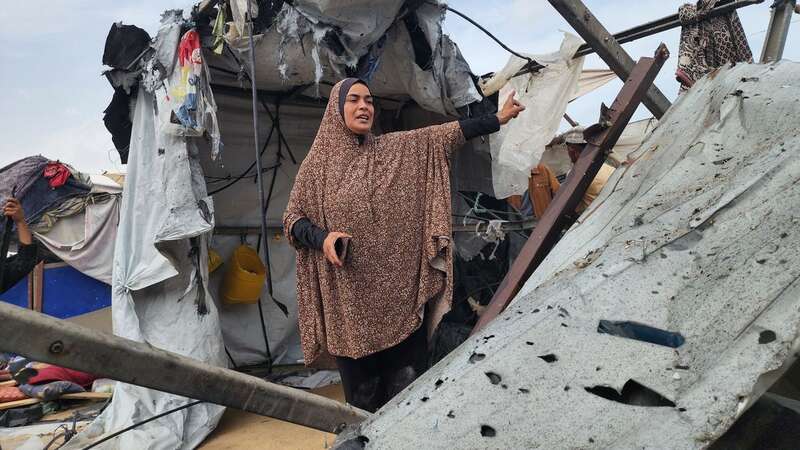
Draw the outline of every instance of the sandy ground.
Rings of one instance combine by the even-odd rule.
[[[336,435],[258,415],[228,408],[222,418],[219,425],[199,448],[203,450],[237,450],[242,449],[285,450],[327,449],[331,447]],[[331,385],[310,391],[329,398],[344,402],[344,396],[341,385]]]

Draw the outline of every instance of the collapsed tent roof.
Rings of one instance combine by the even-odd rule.
[[[597,200],[547,257],[506,311],[475,336],[467,341],[361,426],[340,438],[340,442],[368,442],[368,448],[585,448],[705,448],[719,438],[795,360],[800,343],[797,307],[800,296],[800,247],[797,243],[800,169],[800,137],[793,117],[800,99],[800,64],[786,61],[771,65],[739,65],[723,68],[700,81],[674,104],[650,137],[628,158],[630,163],[616,172]]]
[[[327,0],[301,0],[290,2],[262,2],[251,5],[260,17],[266,13],[275,19],[256,31],[255,71],[258,88],[267,91],[286,92],[296,87],[309,86],[306,91],[298,93],[314,97],[319,93],[319,83],[330,85],[347,76],[358,76],[368,80],[374,94],[399,101],[396,106],[412,99],[424,108],[445,115],[458,116],[457,109],[482,100],[468,67],[454,42],[442,32],[443,7],[437,4],[399,0],[366,1],[362,0],[331,1]],[[239,73],[243,64],[249,66],[247,27],[243,13],[247,7],[247,0],[230,1],[234,21],[225,36],[231,50],[216,56],[210,55],[209,64],[216,84],[241,87]]]

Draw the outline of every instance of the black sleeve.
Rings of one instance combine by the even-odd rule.
[[[488,114],[483,116],[459,120],[459,124],[466,141],[476,137],[491,134],[499,131],[500,127],[499,120],[495,114]]]
[[[26,276],[40,261],[37,245],[35,243],[30,245],[20,245],[19,249],[17,254],[7,258],[4,270],[3,284],[0,288],[0,294],[11,288]]]
[[[328,231],[319,227],[314,224],[307,218],[303,218],[298,220],[292,227],[292,234],[295,240],[303,246],[312,249],[321,250],[323,246],[323,243],[328,234]]]

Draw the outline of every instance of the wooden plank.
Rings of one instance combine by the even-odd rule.
[[[99,401],[106,400],[112,397],[112,393],[94,392],[85,392],[79,393],[65,394],[58,398],[60,400],[84,400]],[[9,402],[0,403],[0,410],[4,410],[33,405],[42,402],[43,400],[36,398],[30,398],[26,399]]]
[[[328,432],[339,432],[343,425],[358,423],[369,417],[369,413],[320,396],[283,386],[227,369],[206,364],[198,360],[153,347],[147,344],[100,332],[12,305],[0,301],[0,351],[14,352],[34,360],[95,374],[99,376],[272,417]]]
[[[113,395],[112,393],[104,392],[83,392],[79,393],[71,393],[62,395],[59,399],[68,400],[106,400],[112,397]]]
[[[490,303],[479,319],[472,331],[474,335],[501,313],[516,295],[519,290],[545,258],[557,242],[583,196],[602,165],[606,155],[614,146],[637,108],[647,89],[652,83],[669,54],[665,46],[661,44],[653,58],[642,58],[633,70],[608,112],[607,117],[601,117],[601,123],[609,123],[608,128],[593,126],[598,132],[591,136],[587,136],[588,143],[570,172],[566,181],[558,191],[495,293]]]
[[[43,304],[43,295],[44,273],[44,262],[38,263],[29,276],[33,279],[32,285],[33,311],[42,312]]]
[[[35,398],[30,398],[26,399],[20,400],[10,402],[0,403],[0,411],[15,408],[33,405],[41,402],[42,400]]]
[[[614,37],[599,21],[584,4],[581,0],[548,0],[552,5],[587,43],[593,48],[609,67],[613,71],[623,80],[628,80],[635,64],[633,59],[622,47]],[[651,85],[642,101],[657,119],[661,118],[672,104],[656,86]]]

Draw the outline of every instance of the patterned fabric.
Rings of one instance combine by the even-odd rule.
[[[29,397],[24,393],[17,387],[9,386],[2,386],[0,389],[0,403],[4,403],[22,400]]]
[[[715,7],[717,0],[699,0],[696,5],[690,4],[685,4],[679,8],[678,14],[682,27],[679,50],[679,58],[676,78],[681,84],[681,91],[686,90],[706,74],[723,65],[730,62],[753,62],[752,54],[742,26],[737,13],[734,11],[729,14],[713,17],[707,17],[709,12]]]
[[[48,383],[35,385],[29,384],[20,385],[19,388],[22,393],[28,397],[41,399],[45,401],[49,401],[57,399],[65,394],[86,392],[81,386],[69,381],[54,381]]]
[[[71,175],[71,173],[67,166],[57,161],[51,161],[44,167],[43,175],[48,181],[49,186],[53,189],[63,186]]]
[[[330,355],[360,358],[398,344],[420,327],[424,313],[430,316],[428,336],[452,303],[452,266],[449,158],[454,149],[463,144],[465,138],[457,121],[420,129],[366,137],[362,144],[346,126],[338,110],[340,81],[332,90],[317,136],[297,175],[284,216],[284,229],[288,240],[297,247],[297,299],[299,307],[299,327],[306,364],[319,366],[332,363]],[[351,234],[351,262],[338,270],[325,259],[322,252],[298,246],[292,235],[293,224],[305,217],[326,230]]]

